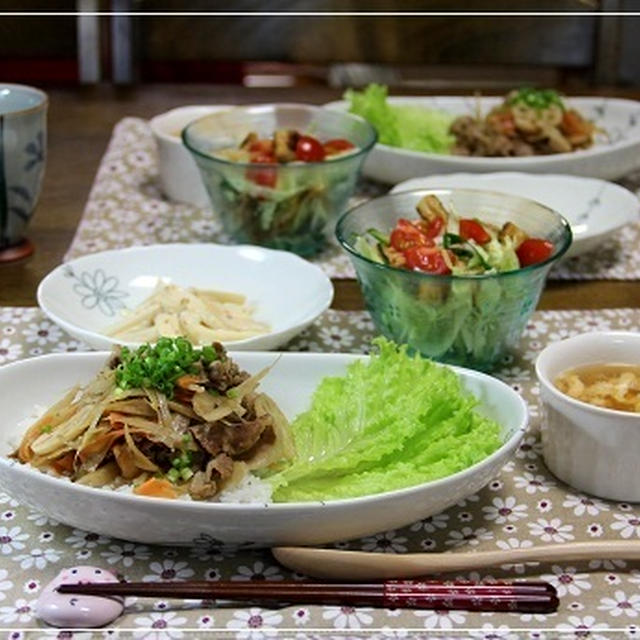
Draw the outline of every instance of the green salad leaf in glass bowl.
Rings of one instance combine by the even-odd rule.
[[[351,114],[335,112],[306,104],[266,104],[234,108],[205,116],[188,125],[182,132],[182,140],[191,153],[199,169],[214,211],[220,216],[225,232],[238,242],[255,244],[291,251],[307,257],[325,248],[330,222],[345,209],[348,199],[353,193],[365,158],[377,140],[375,129],[364,120]]]
[[[341,217],[336,228],[337,238],[352,258],[367,306],[379,331],[386,336],[438,361],[484,370],[491,370],[505,354],[516,346],[530,316],[537,304],[550,268],[569,248],[572,238],[569,224],[560,214],[534,201],[511,195],[471,189],[419,189],[386,195],[353,208]]]

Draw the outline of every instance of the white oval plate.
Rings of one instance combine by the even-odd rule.
[[[35,406],[48,407],[74,384],[87,382],[103,365],[108,353],[48,354],[0,367],[0,386],[4,394],[0,443],[0,485],[17,500],[65,524],[105,535],[152,544],[196,544],[214,539],[226,543],[262,546],[281,545],[312,545],[353,538],[402,526],[439,512],[477,491],[491,480],[517,448],[527,422],[527,408],[521,397],[506,384],[490,376],[471,370],[457,369],[465,387],[480,400],[479,410],[502,425],[503,445],[491,455],[467,469],[445,478],[409,488],[365,497],[324,502],[276,504],[224,504],[150,498],[87,487],[56,478],[5,457],[18,445]],[[325,376],[343,374],[348,364],[366,355],[282,353],[269,374],[261,383],[261,389],[270,394],[290,419],[308,407],[314,390]],[[273,363],[276,357],[274,353],[230,353],[242,368],[254,373]]]
[[[391,192],[405,191],[420,188],[465,188],[486,189],[523,197],[540,202],[564,216],[570,224],[574,241],[563,259],[588,252],[600,246],[603,241],[626,225],[639,220],[640,201],[634,193],[616,184],[598,179],[561,175],[534,175],[512,172],[499,172],[486,174],[470,174],[466,173],[435,175],[407,180],[396,185]]]
[[[132,309],[150,295],[160,279],[180,286],[222,290],[243,294],[256,309],[255,319],[268,323],[271,328],[270,333],[238,341],[225,342],[225,346],[238,350],[270,350],[283,345],[310,324],[330,306],[333,296],[333,286],[322,270],[291,253],[247,245],[227,246],[211,244],[165,244],[105,251],[81,257],[59,266],[43,279],[37,290],[38,303],[49,318],[73,336],[84,341],[96,349],[108,349],[114,344],[136,345],[103,335],[105,330],[123,317],[120,313],[125,309]]]
[[[591,148],[568,153],[538,156],[498,158],[470,157],[413,151],[381,144],[377,144],[368,156],[363,168],[364,175],[386,183],[395,183],[415,177],[456,172],[467,172],[480,173],[502,171],[517,171],[533,173],[559,173],[608,179],[617,178],[640,166],[640,102],[615,98],[597,97],[567,97],[566,102],[608,133],[608,139],[600,135],[596,144]],[[446,111],[455,116],[473,114],[478,103],[474,97],[453,97],[447,96],[415,97],[390,97],[389,102],[396,104],[407,104]],[[483,113],[502,102],[501,98],[483,97],[478,99]],[[349,104],[343,100],[325,104],[330,109],[347,110]]]

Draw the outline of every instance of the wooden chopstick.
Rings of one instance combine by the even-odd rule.
[[[309,582],[223,582],[194,581],[190,582],[152,582],[64,584],[57,588],[59,592],[99,596],[118,596],[163,597],[193,599],[253,601],[268,603],[343,604],[397,608],[460,609],[472,611],[506,611],[540,613],[549,613],[557,610],[558,602],[556,590],[551,584],[543,582],[496,582],[478,583],[463,581],[408,580],[353,584]]]

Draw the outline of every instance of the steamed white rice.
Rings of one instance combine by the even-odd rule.
[[[229,489],[223,491],[210,500],[201,502],[223,503],[256,504],[264,504],[272,502],[272,486],[249,472],[236,487]],[[127,494],[133,494],[133,485],[128,484],[112,489],[117,492]],[[178,497],[177,500],[199,502],[201,501],[194,501],[187,493]],[[103,487],[107,489],[110,487]]]

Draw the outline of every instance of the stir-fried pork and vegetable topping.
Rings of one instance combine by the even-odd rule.
[[[441,201],[434,195],[427,195],[418,202],[416,209],[419,216],[417,220],[399,219],[390,233],[373,228],[356,239],[354,248],[367,258],[398,268],[402,268],[440,275],[480,275],[513,270],[542,262],[550,258],[554,248],[552,243],[542,238],[533,238],[512,222],[507,222],[501,228],[474,218],[461,218],[445,208]]]
[[[560,95],[555,90],[545,89],[522,88],[508,94],[502,104],[494,108],[485,115],[467,115],[456,118],[449,129],[456,139],[452,152],[456,154],[474,156],[525,156],[564,153],[590,147],[594,142],[596,127],[576,110],[567,107]]]
[[[135,494],[171,498],[187,495],[194,499],[208,499],[237,484],[252,470],[272,468],[293,457],[294,450],[287,420],[270,397],[256,390],[267,369],[251,376],[232,362],[219,342],[196,350],[185,338],[161,338],[155,346],[145,345],[134,351],[124,348],[115,351],[107,365],[85,386],[72,389],[29,428],[14,456],[22,462],[85,485],[116,488],[132,483]]]

